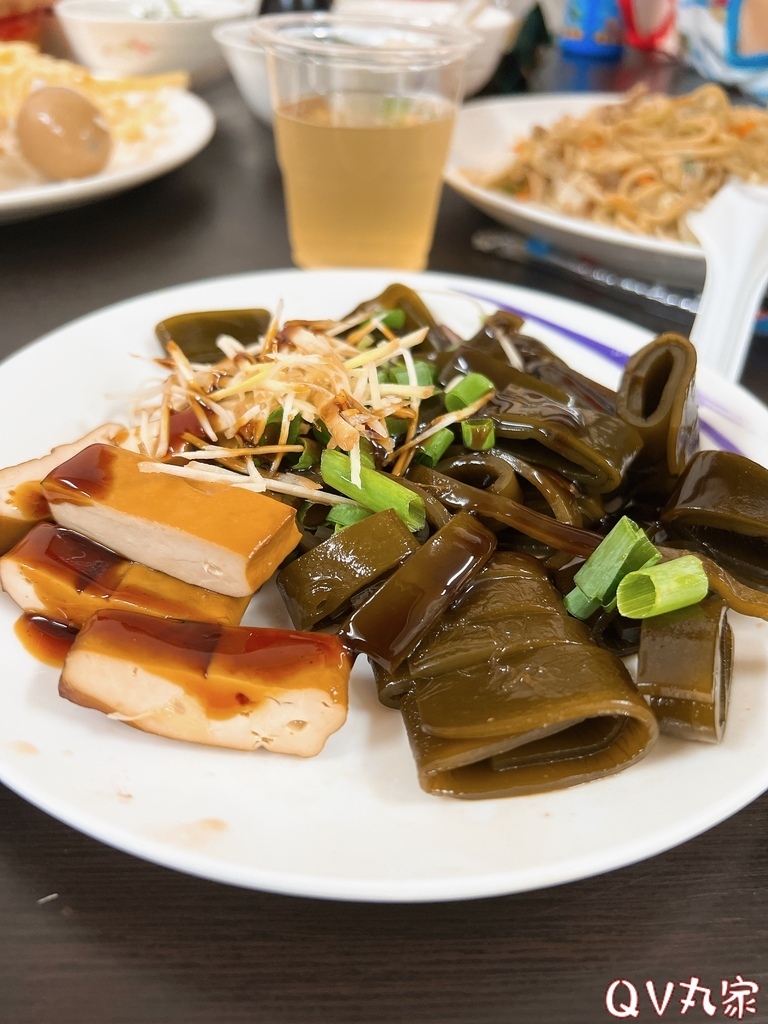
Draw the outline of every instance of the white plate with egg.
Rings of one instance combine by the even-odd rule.
[[[215,118],[209,106],[199,97],[182,89],[170,88],[162,92],[159,114],[146,127],[143,138],[133,141],[117,140],[105,170],[91,176],[61,181],[47,181],[20,159],[7,154],[0,157],[0,223],[23,220],[86,204],[132,188],[158,177],[186,163],[208,144],[215,130]]]
[[[566,790],[499,800],[461,801],[427,795],[421,790],[400,715],[378,703],[372,676],[361,658],[353,673],[348,720],[317,757],[305,759],[259,751],[249,753],[177,742],[138,731],[57,696],[58,671],[35,660],[13,634],[19,609],[0,593],[0,635],[3,647],[3,712],[0,718],[0,781],[37,806],[75,828],[121,850],[182,871],[231,884],[309,897],[383,901],[432,901],[487,896],[546,887],[598,874],[657,854],[687,840],[732,815],[768,788],[768,689],[768,623],[734,615],[735,663],[731,708],[723,742],[716,747],[662,737],[646,759],[618,774]],[[273,271],[195,282],[126,301],[64,326],[0,364],[0,388],[8,398],[0,407],[3,465],[34,458],[108,420],[124,420],[129,395],[157,371],[149,361],[161,353],[154,336],[155,323],[174,314],[206,309],[274,308],[284,300],[284,318],[340,317],[397,278],[417,289],[438,318],[466,337],[478,330],[483,312],[502,306],[526,315],[528,329],[579,370],[614,387],[627,354],[650,340],[646,331],[586,306],[506,284],[434,273],[417,275],[378,271]],[[699,379],[703,445],[733,449],[768,464],[768,410],[749,393],[702,368]],[[280,628],[291,625],[275,589],[270,583],[255,597],[245,621]],[[35,379],[34,412],[18,380]],[[104,338],[110,339],[110,357],[104,360]]]

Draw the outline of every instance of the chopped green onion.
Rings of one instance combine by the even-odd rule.
[[[417,386],[431,386],[435,384],[437,377],[437,367],[422,360],[414,360],[414,366]],[[407,385],[411,383],[408,372],[408,369],[404,363],[400,363],[391,368],[390,372],[393,382],[400,385]]]
[[[302,421],[300,416],[295,416],[290,422],[286,440],[286,444],[294,445],[298,443],[300,432],[302,425]]]
[[[360,435],[359,446],[361,465],[374,469],[376,468],[376,460],[374,447],[369,438]]]
[[[683,608],[701,601],[708,594],[708,578],[701,560],[694,555],[687,555],[627,574],[619,584],[617,594],[618,611],[628,618],[647,618]]]
[[[379,318],[381,323],[388,328],[392,330],[401,330],[405,325],[406,319],[406,315],[404,310],[400,308],[396,308],[386,312],[384,316]]]
[[[280,406],[269,414],[265,427],[259,442],[260,445],[274,445],[279,443],[279,438],[284,412]],[[297,443],[302,423],[300,415],[291,419],[285,443],[293,445]]]
[[[602,605],[608,605],[613,599],[620,581],[628,573],[659,562],[662,556],[636,523],[625,516],[620,519],[574,576],[574,582],[586,597],[597,601]]]
[[[478,373],[470,373],[459,381],[451,390],[445,393],[445,407],[450,412],[457,411],[476,402],[484,395],[494,390],[494,385],[487,377]]]
[[[312,426],[312,433],[316,440],[322,445],[327,445],[331,439],[330,433],[324,423],[320,420],[316,420]]]
[[[328,506],[317,502],[307,500],[302,502],[298,509],[296,516],[297,525],[303,528],[314,529],[325,521],[328,510]]]
[[[493,448],[495,444],[495,430],[493,421],[487,417],[480,419],[465,419],[461,424],[462,440],[465,447],[473,451],[484,451]]]
[[[319,463],[322,449],[320,444],[316,441],[308,437],[304,437],[298,442],[302,445],[303,450],[293,465],[294,471],[303,471],[311,469]]]
[[[361,466],[361,487],[351,481],[351,469],[349,456],[336,449],[326,449],[321,456],[321,476],[326,484],[374,512],[384,511],[392,508],[413,533],[422,529],[426,521],[426,512],[424,502],[419,496],[402,485],[394,478],[364,465]]]
[[[399,437],[405,434],[408,428],[408,421],[401,418],[392,416],[393,417],[386,417],[386,423],[387,429],[391,437]]]
[[[380,325],[394,331],[402,329],[405,325],[406,321],[406,315],[404,310],[398,308],[386,311],[381,311],[375,314],[373,318],[363,321],[359,327],[368,327],[376,321],[377,326]],[[360,349],[368,348],[373,342],[373,337],[369,334],[359,341],[356,347]]]
[[[566,610],[573,616],[579,619],[585,620],[600,608],[600,601],[587,597],[580,589],[577,585],[565,596],[564,601]]]
[[[414,460],[431,468],[435,466],[440,461],[447,450],[456,441],[453,432],[448,428],[443,428],[433,434],[415,448]]]
[[[604,603],[603,606],[606,612],[618,611],[618,603],[617,596],[615,593],[613,597],[610,601]],[[659,558],[653,555],[645,564],[641,566],[639,570],[632,570],[635,571],[640,571],[651,567],[659,563]]]
[[[338,533],[347,527],[361,521],[366,518],[370,517],[373,513],[369,510],[357,505],[338,505],[332,507],[326,518],[327,523],[335,526],[335,533]]]

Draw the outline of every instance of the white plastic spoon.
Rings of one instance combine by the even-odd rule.
[[[740,181],[733,181],[723,186],[703,210],[688,215],[687,222],[702,246],[706,261],[706,277],[697,315],[689,337],[697,349],[700,362],[730,381],[738,381],[745,363],[758,311],[768,283],[768,188],[750,185]]]

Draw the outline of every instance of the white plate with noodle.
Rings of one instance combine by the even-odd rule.
[[[197,96],[181,88],[164,88],[150,97],[136,97],[136,102],[152,112],[142,126],[140,136],[132,139],[117,138],[108,164],[100,173],[84,178],[49,182],[8,153],[0,154],[0,223],[19,221],[84,205],[135,187],[173,170],[189,161],[208,144],[215,130],[215,118],[209,106]]]
[[[380,901],[426,901],[470,898],[530,890],[584,878],[644,859],[685,841],[734,814],[768,788],[768,689],[768,631],[766,623],[733,615],[736,660],[731,710],[723,742],[717,747],[663,737],[643,761],[614,776],[556,792],[499,800],[461,801],[427,795],[421,790],[399,713],[378,704],[372,676],[361,660],[353,674],[349,719],[317,758],[303,759],[259,751],[247,753],[177,742],[141,732],[58,697],[58,671],[35,660],[13,636],[18,609],[0,594],[0,635],[3,639],[3,713],[0,717],[0,780],[27,800],[77,829],[119,849],[172,868],[230,884],[309,897]],[[625,355],[649,340],[642,329],[579,304],[500,283],[438,274],[411,275],[380,271],[277,271],[196,282],[129,300],[66,325],[0,364],[2,463],[9,464],[33,457],[107,420],[124,416],[129,394],[156,372],[146,360],[159,355],[153,325],[172,314],[207,309],[274,308],[284,299],[284,318],[338,318],[397,279],[417,289],[439,318],[464,335],[475,333],[483,312],[505,305],[528,315],[527,328],[580,370],[609,385],[616,384]],[[768,463],[768,410],[742,389],[702,370],[699,381],[705,447],[727,446]],[[246,621],[271,626],[290,626],[275,589],[269,584],[253,601]],[[35,379],[34,409],[17,381]],[[104,359],[104,339],[109,338],[109,359]]]
[[[694,242],[636,233],[517,198],[513,195],[487,186],[486,181],[512,164],[515,143],[529,135],[536,126],[549,127],[566,115],[581,118],[599,104],[620,102],[624,97],[620,94],[579,93],[495,98],[471,102],[459,110],[451,153],[446,171],[446,181],[474,205],[497,221],[524,234],[589,257],[610,268],[671,285],[698,287],[703,285],[705,265],[701,248]]]

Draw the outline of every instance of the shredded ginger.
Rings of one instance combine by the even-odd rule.
[[[411,353],[426,337],[426,327],[397,338],[378,318],[366,314],[352,321],[287,321],[280,330],[276,314],[259,343],[245,347],[230,336],[218,339],[223,359],[214,365],[192,364],[174,341],[168,344],[166,358],[156,361],[168,372],[161,384],[146,388],[135,400],[133,411],[137,424],[134,431],[137,447],[153,461],[143,464],[146,471],[179,473],[200,480],[227,475],[235,484],[261,491],[268,490],[327,504],[348,503],[349,499],[324,491],[321,484],[299,473],[280,471],[285,456],[303,452],[303,442],[319,428],[329,435],[324,445],[350,453],[353,480],[359,484],[362,437],[372,443],[395,474],[404,472],[420,439],[475,412],[475,407],[442,416],[417,434],[419,403],[435,394],[435,386],[418,384]],[[380,382],[377,369],[395,359],[403,359],[409,382],[400,384]],[[173,436],[172,415],[192,410],[198,430],[182,433],[183,453],[178,450],[178,438]],[[386,425],[390,416],[406,424],[405,433],[395,438]]]

